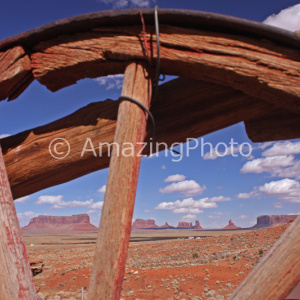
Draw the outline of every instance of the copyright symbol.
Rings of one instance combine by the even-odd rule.
[[[67,140],[66,140],[62,138],[54,138],[49,145],[49,152],[53,158],[54,157],[56,159],[62,159],[66,157],[70,152],[70,145]]]

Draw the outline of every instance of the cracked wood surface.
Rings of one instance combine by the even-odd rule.
[[[300,52],[294,49],[277,45],[267,40],[262,40],[230,34],[212,32],[187,28],[182,28],[163,25],[160,29],[161,61],[161,73],[203,80],[229,86],[256,98],[265,100],[296,112],[300,114]],[[31,56],[33,72],[36,79],[53,91],[75,83],[81,78],[103,76],[109,74],[123,73],[128,61],[142,61],[147,59],[141,26],[127,26],[120,28],[95,28],[91,31],[68,35],[62,35],[47,41],[41,42],[34,46]],[[146,34],[147,44],[151,46],[152,60],[155,65],[156,45],[152,27],[148,26]]]

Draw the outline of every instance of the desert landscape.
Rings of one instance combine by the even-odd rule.
[[[157,226],[153,221],[138,219],[133,227],[128,254],[121,299],[187,299],[196,300],[202,299],[219,300],[227,298],[264,256],[290,225],[295,216],[259,216],[255,227],[248,229],[206,230],[192,228],[200,226],[198,221],[195,225],[188,223],[189,228],[182,228],[185,224],[179,224],[180,228],[134,228],[141,226]],[[23,233],[30,261],[35,275],[34,280],[40,299],[58,300],[63,299],[81,299],[83,290],[84,300],[87,295],[97,233],[92,231],[87,214],[69,217],[57,217],[57,226],[53,218],[38,217],[31,221],[29,226],[23,227]],[[28,233],[28,228],[34,231],[40,221],[43,225],[43,230],[47,231],[47,222],[52,233]],[[59,232],[55,227],[63,228],[70,233]],[[82,226],[87,231],[75,232]],[[231,221],[229,227],[235,226]],[[300,299],[294,296],[290,299]]]

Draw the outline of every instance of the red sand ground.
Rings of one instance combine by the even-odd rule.
[[[234,231],[228,236],[211,237],[193,240],[189,239],[179,240],[131,243],[129,249],[121,299],[190,299],[194,300],[201,299],[226,299],[248,274],[267,252],[289,225],[287,224],[272,228],[262,229],[241,234]],[[35,246],[28,249],[30,261],[43,261],[45,265],[42,273],[34,277],[35,284],[41,295],[41,299],[81,299],[81,286],[88,286],[95,245],[59,245],[57,246]],[[192,258],[196,252],[199,258]],[[259,250],[263,250],[263,255],[259,254]]]

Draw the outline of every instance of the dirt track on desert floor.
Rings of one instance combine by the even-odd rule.
[[[189,299],[193,300],[200,299],[226,299],[256,265],[268,251],[289,225],[288,224],[272,228],[249,231],[232,231],[219,235],[196,239],[181,239],[130,243],[121,299],[131,300],[136,299],[158,299],[162,300],[169,299]],[[41,299],[81,299],[81,287],[88,287],[95,246],[92,242],[93,237],[90,233],[87,237],[81,236],[81,243],[77,243],[74,237],[44,236],[45,243],[42,236],[24,235],[30,261],[40,261],[44,263],[43,272],[33,277]],[[83,295],[87,295],[86,289]]]

